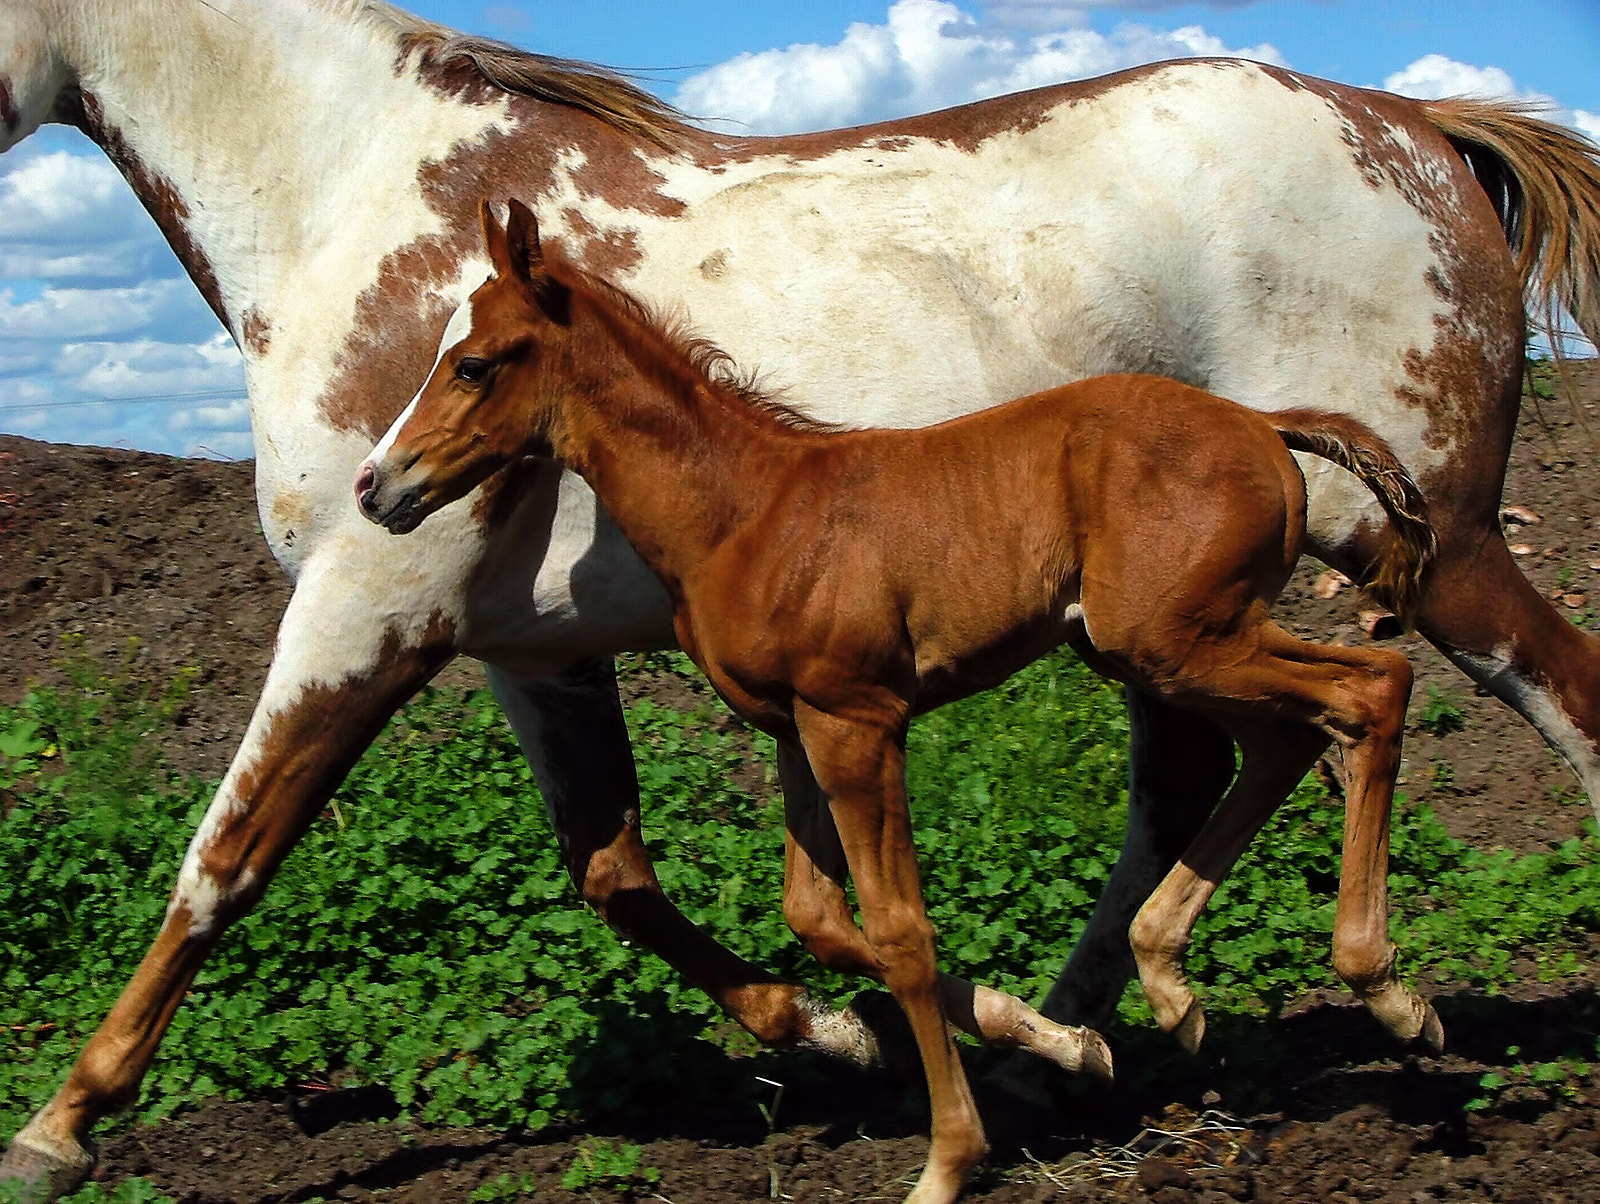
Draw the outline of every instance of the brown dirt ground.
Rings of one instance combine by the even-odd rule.
[[[1483,1072],[1593,1049],[1600,1022],[1600,956],[1582,978],[1541,985],[1530,964],[1520,987],[1500,995],[1445,994],[1436,1000],[1452,1046],[1445,1058],[1416,1058],[1395,1050],[1349,1000],[1312,998],[1279,1021],[1218,1018],[1201,1058],[1189,1060],[1154,1038],[1117,1051],[1123,1079],[1111,1093],[1072,1090],[1043,1118],[988,1100],[996,1155],[967,1198],[988,1201],[1150,1199],[1159,1201],[1586,1200],[1600,1199],[1600,1069],[1577,1070],[1562,1085],[1514,1087],[1485,1110],[1468,1110]],[[265,1100],[217,1103],[154,1126],[128,1128],[105,1141],[100,1176],[107,1185],[142,1174],[184,1202],[377,1199],[448,1204],[506,1176],[527,1185],[495,1197],[546,1200],[625,1198],[683,1201],[900,1199],[925,1150],[920,1095],[895,1077],[799,1064],[773,1132],[759,1115],[684,1114],[665,1099],[657,1112],[619,1117],[594,1131],[606,1140],[639,1144],[658,1181],[562,1189],[563,1174],[593,1155],[592,1135],[435,1129],[387,1120],[393,1105],[380,1089],[325,1093],[293,1087]],[[130,655],[136,673],[158,683],[191,665],[198,685],[165,756],[176,769],[217,777],[225,767],[263,679],[288,586],[259,537],[249,465],[175,460],[134,452],[47,445],[0,436],[0,633],[10,654],[0,666],[0,702],[14,702],[31,682],[56,682],[69,633],[105,663]],[[1474,688],[1427,646],[1410,637],[1398,641],[1419,669],[1403,789],[1433,807],[1453,833],[1483,848],[1541,849],[1574,833],[1587,810],[1573,780],[1527,726]],[[1561,400],[1524,410],[1505,499],[1540,519],[1507,526],[1530,578],[1578,622],[1600,609],[1600,454]],[[1351,643],[1363,640],[1356,591],[1317,597],[1318,566],[1303,567],[1278,612],[1299,633]],[[1575,364],[1572,375],[1589,424],[1600,434],[1600,363]],[[1436,736],[1415,723],[1434,691],[1463,714],[1461,730]],[[664,684],[637,674],[624,687],[635,694],[661,691]],[[459,685],[482,680],[475,666],[450,670]]]

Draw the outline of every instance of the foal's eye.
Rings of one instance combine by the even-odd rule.
[[[454,373],[456,379],[469,384],[481,384],[486,378],[489,371],[489,362],[479,358],[465,357],[457,363]]]

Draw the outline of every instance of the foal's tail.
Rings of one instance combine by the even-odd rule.
[[[1383,545],[1361,583],[1410,627],[1423,573],[1437,552],[1436,536],[1428,520],[1426,502],[1418,486],[1386,442],[1362,422],[1348,416],[1307,409],[1291,409],[1264,415],[1290,450],[1312,453],[1336,464],[1355,475],[1372,492],[1390,521]]]
[[[1533,116],[1539,105],[1448,99],[1420,103],[1423,115],[1449,139],[1468,164],[1494,206],[1531,305],[1549,332],[1553,330],[1556,302],[1565,306],[1589,340],[1600,343],[1600,146],[1573,131]],[[1559,356],[1559,339],[1551,340]]]

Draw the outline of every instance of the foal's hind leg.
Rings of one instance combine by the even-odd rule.
[[[882,980],[882,967],[852,914],[844,887],[848,870],[844,850],[826,801],[801,750],[779,743],[779,764],[787,824],[784,905],[786,921],[809,952],[828,968]],[[1049,1020],[1012,995],[943,972],[939,976],[940,997],[948,1018],[964,1033],[995,1047],[1023,1049],[1071,1072],[1083,1071],[1109,1081],[1112,1073],[1109,1049],[1098,1034],[1086,1028],[1061,1025]]]
[[[1159,1025],[1191,1053],[1197,1052],[1205,1031],[1204,1015],[1183,973],[1182,959],[1196,919],[1252,839],[1327,746],[1328,736],[1306,724],[1266,722],[1252,726],[1239,719],[1232,725],[1243,752],[1238,779],[1186,852],[1138,912],[1128,932],[1143,989]]]
[[[1386,885],[1390,813],[1412,674],[1406,658],[1387,650],[1318,645],[1300,641],[1270,622],[1248,623],[1232,638],[1214,641],[1204,655],[1190,657],[1178,674],[1158,684],[1208,708],[1226,725],[1242,714],[1241,741],[1251,739],[1248,725],[1267,715],[1277,722],[1294,721],[1316,725],[1342,746],[1348,777],[1344,849],[1333,945],[1335,969],[1387,1029],[1404,1041],[1423,1036],[1431,1045],[1442,1048],[1442,1029],[1432,1008],[1398,982],[1394,946],[1389,942]]]

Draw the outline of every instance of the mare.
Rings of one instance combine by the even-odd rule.
[[[1340,743],[1349,777],[1344,860],[1333,945],[1337,971],[1395,1035],[1443,1044],[1437,1016],[1397,980],[1385,898],[1389,814],[1412,678],[1408,661],[1391,650],[1318,646],[1293,637],[1267,615],[1305,546],[1305,483],[1290,448],[1327,455],[1369,486],[1392,521],[1370,585],[1403,613],[1435,547],[1418,491],[1387,447],[1355,421],[1303,409],[1264,416],[1166,377],[1123,375],[1089,379],[914,431],[825,429],[720,372],[725,357],[708,344],[669,332],[632,298],[544,254],[532,213],[515,200],[503,227],[485,203],[482,222],[494,273],[465,303],[427,383],[361,467],[354,486],[364,514],[400,534],[518,458],[551,454],[586,481],[671,598],[678,641],[732,708],[809,763],[826,804],[827,820],[788,798],[791,857],[785,904],[840,853],[858,889],[862,929],[839,893],[799,910],[818,922],[798,935],[831,967],[880,977],[905,1011],[922,1056],[932,1103],[932,1146],[911,1201],[950,1201],[988,1146],[948,1026],[908,815],[903,759],[910,716],[994,685],[1050,649],[1067,642],[1097,671],[1217,724],[1241,746],[1239,778],[1132,926],[1141,977],[1163,1026],[1197,1032],[1202,1015],[1177,961],[1198,911],[1244,846],[1332,740]]]
[[[760,1039],[857,1050],[862,1026],[730,954],[684,919],[663,896],[638,832],[639,799],[610,657],[673,641],[669,601],[580,479],[543,460],[516,465],[407,540],[388,539],[352,507],[345,482],[428,374],[447,318],[485,274],[476,210],[482,195],[524,196],[575,259],[656,304],[676,304],[740,362],[760,365],[793,405],[823,420],[912,427],[1070,380],[1123,370],[1165,374],[1270,411],[1301,397],[1360,418],[1392,445],[1426,492],[1441,543],[1415,612],[1418,627],[1481,684],[1533,722],[1595,797],[1600,791],[1600,643],[1563,619],[1524,582],[1498,532],[1499,489],[1520,399],[1526,289],[1565,302],[1585,332],[1599,335],[1600,169],[1588,143],[1503,105],[1402,99],[1243,61],[1165,63],[859,129],[776,138],[732,137],[698,130],[656,99],[608,73],[461,35],[374,0],[0,0],[0,151],[51,121],[75,125],[117,164],[244,355],[262,531],[295,585],[257,709],[180,871],[169,914],[145,958],[61,1086],[7,1149],[0,1178],[70,1185],[93,1163],[84,1143],[100,1118],[132,1101],[191,979],[226,926],[259,899],[283,858],[389,715],[456,654],[479,657],[533,767],[575,884],[611,925],[669,960]],[[1133,969],[1128,920],[1195,834],[1198,796],[1219,799],[1233,774],[1232,742],[1212,721],[1134,694],[1130,824],[1124,852],[1068,968],[1041,1010],[1060,1021],[1106,1018]],[[1358,576],[1384,538],[1385,516],[1343,471],[1307,460],[1310,546],[1324,559]],[[808,787],[805,764],[779,766],[785,781]]]

